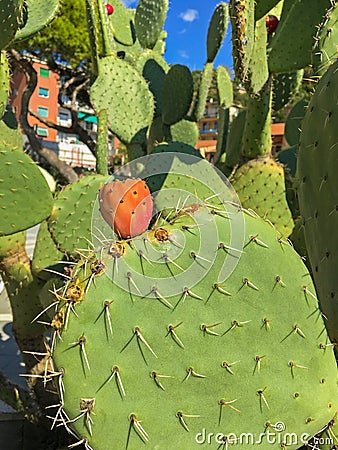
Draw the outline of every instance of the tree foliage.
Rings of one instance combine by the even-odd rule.
[[[82,68],[90,63],[90,48],[87,30],[85,0],[70,0],[72,1],[61,0],[61,5],[59,14],[49,26],[45,28],[31,39],[21,43],[17,50],[24,50],[40,58],[49,62],[51,66],[58,62],[69,64],[74,68]]]

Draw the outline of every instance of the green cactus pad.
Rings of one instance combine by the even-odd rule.
[[[231,233],[231,223],[242,213],[235,207],[229,207],[229,218],[201,208],[178,217],[174,223],[151,231],[128,244],[120,242],[119,258],[108,248],[99,250],[100,260],[90,259],[85,265],[86,273],[78,268],[77,291],[86,291],[84,298],[74,303],[70,297],[59,303],[59,311],[69,318],[60,340],[56,335],[56,346],[53,356],[56,370],[60,370],[63,390],[60,417],[94,450],[119,449],[199,449],[211,432],[212,448],[222,448],[228,434],[252,433],[255,449],[262,448],[261,436],[265,448],[280,449],[286,432],[298,435],[298,444],[288,442],[287,448],[294,450],[299,447],[302,433],[312,436],[331,420],[337,408],[336,363],[331,346],[325,347],[327,338],[309,274],[292,247],[278,237],[274,229],[260,219],[245,215],[245,248],[232,275],[222,284],[218,278],[226,258],[235,258],[239,251],[227,249]],[[276,434],[276,443],[267,442],[267,431]],[[200,249],[205,260],[190,257]],[[240,449],[249,448],[246,440],[235,444]],[[168,254],[167,264],[160,257]],[[68,284],[70,292],[74,285]]]
[[[25,0],[25,4],[24,8],[26,9],[24,20],[24,26],[20,28],[17,32],[15,36],[15,42],[21,41],[30,37],[41,30],[51,22],[56,15],[59,9],[60,4],[58,0],[50,0],[47,2],[44,0]]]
[[[254,48],[250,60],[248,78],[246,82],[246,87],[248,91],[254,94],[258,93],[262,88],[267,81],[269,77],[268,65],[267,60],[266,52],[267,34],[265,16],[263,18],[257,21],[255,25],[254,40]]]
[[[237,79],[244,84],[248,81],[248,75],[250,60],[252,55],[254,44],[255,25],[254,10],[254,0],[230,0],[230,18],[232,26],[232,40],[233,44],[232,49],[235,74]]]
[[[20,149],[12,147],[8,145],[0,144],[0,208],[1,212],[0,227],[0,236],[16,233],[31,227],[39,223],[51,214],[52,207],[52,195],[45,179],[32,159],[28,156]]]
[[[90,97],[96,111],[98,112],[102,109],[108,110],[109,124],[112,131],[123,143],[128,144],[141,131],[147,128],[152,122],[154,107],[154,100],[152,95],[148,88],[147,83],[137,70],[124,61],[123,61],[112,56],[103,58],[99,62],[99,75],[92,86],[90,92]]]
[[[220,105],[226,108],[230,108],[233,103],[233,88],[232,83],[229,72],[224,66],[219,66],[216,72],[217,82],[218,100]]]
[[[96,175],[91,175],[82,178],[72,184],[68,185],[58,196],[55,201],[53,211],[48,222],[48,227],[53,239],[59,250],[78,257],[78,253],[76,253],[76,249],[85,249],[90,248],[91,234],[91,230],[92,208],[96,199],[100,187],[107,179],[107,177]]]
[[[21,18],[23,4],[23,0],[1,0],[0,3],[0,50],[4,49],[10,44],[14,37],[19,27],[22,17]]]
[[[293,98],[298,91],[301,85],[303,77],[304,72],[303,70],[299,70],[291,73],[282,74],[278,74],[274,79],[273,84],[273,98],[272,103],[274,111],[278,111],[284,107],[291,102]]]
[[[298,145],[300,134],[302,121],[305,115],[308,104],[306,100],[302,99],[293,106],[287,117],[285,125],[285,137],[289,145],[292,146]]]
[[[43,221],[40,225],[37,237],[32,260],[32,271],[34,275],[41,279],[48,280],[56,276],[47,270],[61,271],[62,265],[60,262],[65,258],[65,254],[58,250],[57,246],[52,237],[49,230],[47,221]]]
[[[134,22],[135,10],[126,8],[120,0],[114,0],[113,5],[114,9],[114,13],[109,16],[109,22],[112,27],[114,38],[117,42],[125,46],[130,46],[134,45],[136,40],[135,35]]]
[[[270,72],[274,73],[287,72],[292,72],[305,67],[311,63],[311,51],[314,44],[314,37],[316,34],[318,25],[320,24],[327,11],[331,8],[332,4],[331,0],[322,0],[319,2],[316,0],[300,0],[295,2],[294,0],[284,0],[282,13],[277,30],[271,42],[268,50],[269,56],[268,60]]]
[[[8,100],[9,92],[9,82],[10,84],[9,75],[9,68],[7,59],[6,54],[5,52],[1,52],[0,55],[0,120],[5,112],[5,111]]]
[[[153,49],[155,46],[160,36],[166,17],[168,9],[168,0],[140,0],[137,6],[135,16],[135,28],[137,37],[141,45],[145,49]]]
[[[338,338],[338,280],[337,276],[338,244],[337,228],[338,208],[337,172],[338,162],[337,127],[338,107],[337,103],[338,89],[338,62],[335,62],[320,80],[307,109],[302,125],[298,157],[298,194],[300,211],[304,222],[305,240],[314,279],[323,312],[328,319],[327,326],[332,340],[336,342]]]
[[[208,97],[209,90],[213,77],[214,72],[213,67],[213,63],[207,62],[204,66],[203,70],[201,73],[200,77],[198,90],[197,97],[195,101],[194,109],[192,115],[193,120],[198,121],[203,118]]]
[[[252,160],[238,168],[230,180],[239,197],[243,207],[252,209],[262,217],[267,219],[272,223],[282,236],[288,237],[293,228],[293,220],[285,196],[285,188],[284,173],[282,165],[277,163],[271,158]]]
[[[289,175],[290,174],[293,178],[296,174],[297,160],[297,146],[295,146],[279,151],[276,157],[276,160],[282,164],[283,164],[286,169]]]
[[[262,18],[266,16],[270,11],[271,10],[277,6],[277,4],[281,2],[281,0],[256,0],[255,15],[255,20],[257,21]]]
[[[155,102],[155,116],[160,116],[162,113],[162,97],[163,85],[166,74],[169,70],[169,66],[163,58],[156,52],[152,50],[144,50],[139,56],[136,62],[136,67],[145,79],[149,84],[149,89],[153,95]]]
[[[266,83],[261,90],[259,94],[250,96],[248,100],[248,104],[245,127],[242,142],[242,153],[249,158],[254,158],[257,156],[266,156],[270,154],[272,145],[271,130],[271,109],[272,91],[270,83]]]
[[[192,75],[188,67],[178,64],[171,66],[164,80],[163,89],[163,95],[162,118],[164,124],[168,125],[172,125],[183,119],[187,113],[191,104],[193,96],[193,80]]]
[[[222,44],[227,30],[228,22],[228,5],[224,2],[220,2],[217,6],[214,11],[209,25],[207,37],[207,62],[212,63],[215,59],[220,48]]]
[[[323,75],[330,65],[337,59],[338,53],[337,49],[338,35],[338,9],[335,4],[325,16],[318,31],[312,52],[312,62],[315,74],[319,76]]]
[[[2,119],[0,121],[0,144],[5,145],[10,145],[14,147],[21,148],[23,147],[23,136],[15,116],[11,108],[7,107],[4,114]]]
[[[232,168],[238,165],[241,159],[242,141],[246,120],[247,111],[242,109],[232,120],[228,138],[227,142],[226,153],[226,162],[227,166]]]
[[[199,136],[199,131],[197,123],[186,120],[181,120],[170,127],[170,134],[172,142],[181,142],[194,147],[196,146]]]

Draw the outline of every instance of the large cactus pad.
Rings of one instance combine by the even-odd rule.
[[[272,227],[258,218],[245,216],[244,250],[231,246],[231,229],[243,214],[238,206],[226,202],[227,208],[186,205],[171,223],[159,223],[149,232],[128,242],[106,242],[96,255],[89,255],[73,273],[74,277],[59,294],[58,334],[63,327],[62,340],[58,340],[53,356],[62,389],[58,419],[76,431],[80,439],[93,449],[139,449],[144,446],[153,449],[198,449],[204,433],[212,433],[215,448],[227,443],[229,433],[252,433],[255,448],[260,448],[259,435],[266,444],[268,431],[276,434],[277,442],[270,447],[279,450],[283,442],[291,449],[299,448],[302,432],[312,436],[333,418],[336,407],[336,366],[332,349],[329,345],[321,315],[308,272],[298,256],[286,241],[280,239]],[[228,279],[222,275],[230,261],[239,263]],[[297,444],[284,441],[284,426],[287,433],[295,433],[299,440]],[[247,448],[247,442],[236,442],[238,448]]]

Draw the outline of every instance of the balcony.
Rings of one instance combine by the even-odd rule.
[[[214,128],[215,129],[211,129],[203,130],[204,129],[199,130],[200,134],[204,134],[217,133],[218,131],[218,129]]]
[[[218,112],[216,111],[214,112],[204,112],[203,118],[218,118]]]

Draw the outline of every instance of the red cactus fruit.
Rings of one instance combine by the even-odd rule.
[[[279,21],[277,17],[273,15],[267,15],[265,19],[266,21],[266,26],[268,34],[271,35],[275,32],[278,25]]]
[[[100,211],[104,219],[115,232],[122,238],[130,238],[138,235],[144,232],[148,227],[152,217],[153,201],[148,187],[144,181],[140,179],[128,179],[121,181],[119,180],[107,183],[100,189],[99,194]]]
[[[106,6],[106,8],[108,15],[109,15],[113,14],[114,10],[114,7],[110,4],[108,3],[104,6]]]

